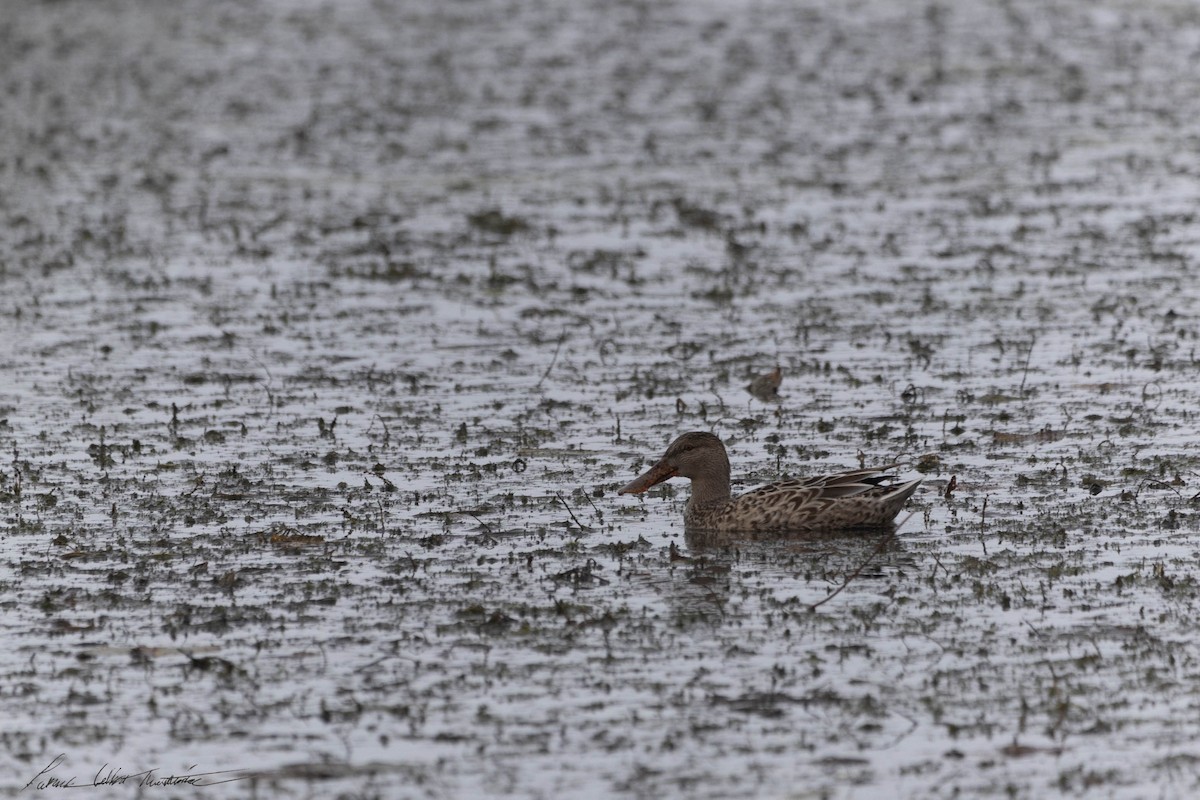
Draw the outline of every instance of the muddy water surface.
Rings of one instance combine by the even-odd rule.
[[[1191,797],[1200,778],[1197,593],[1197,230],[1200,13],[1181,3],[672,3],[102,2],[32,3],[0,20],[0,334],[5,343],[0,400],[0,627],[0,793],[54,796],[72,781],[89,796],[144,797]],[[679,432],[711,429],[728,442],[739,489],[787,475],[898,461],[927,480],[896,537],[712,541],[683,534],[684,483],[634,498],[614,494]],[[779,365],[784,376],[778,400],[753,398],[745,385]]]

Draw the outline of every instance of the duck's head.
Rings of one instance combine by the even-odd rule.
[[[707,432],[690,432],[682,435],[672,442],[659,462],[637,478],[619,490],[618,494],[643,493],[655,485],[676,476],[695,480],[707,478],[722,480],[728,485],[730,466],[725,448],[719,437]]]

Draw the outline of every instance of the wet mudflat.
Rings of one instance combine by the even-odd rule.
[[[0,331],[5,345],[0,386],[1,792],[55,797],[64,783],[104,783],[69,796],[154,797],[1188,797],[1200,781],[1200,677],[1197,255],[1200,12],[1182,3],[665,3],[101,2],[33,3],[0,20]],[[637,498],[614,495],[680,431],[713,430],[728,443],[739,489],[784,476],[898,461],[927,480],[897,536],[722,540],[684,535],[685,483]],[[779,365],[779,398],[754,398],[745,386]]]

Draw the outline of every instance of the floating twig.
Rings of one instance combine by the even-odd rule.
[[[553,368],[556,362],[563,343],[566,337],[565,329],[560,335],[551,361],[539,380],[535,387],[535,391],[540,390],[544,382]]]
[[[1027,352],[1023,370],[1022,379],[1018,393],[1021,398],[1024,398],[1024,390],[1031,359],[1032,352],[1036,343],[1036,336],[1031,338],[1031,340]]]
[[[585,498],[591,506],[595,512],[598,520],[602,524],[603,522],[603,512],[600,511],[593,501],[590,495],[585,493]]]
[[[488,536],[492,536],[492,530],[490,526],[481,518],[473,512],[466,512],[469,516],[475,519],[483,528],[485,532]]]
[[[845,581],[837,589],[820,601],[809,606],[810,613],[822,605],[840,594],[853,580],[859,576],[862,572],[883,549],[889,543],[894,539],[898,530],[912,518],[916,512],[912,512],[883,537],[879,543],[857,569],[847,577]]]
[[[582,525],[573,513],[570,507],[560,493],[555,492],[555,496],[567,511],[572,521],[582,530],[586,530],[586,527]]]

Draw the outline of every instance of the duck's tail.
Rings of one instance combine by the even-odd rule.
[[[896,516],[923,481],[923,479],[915,479],[915,480],[896,486],[886,495],[886,507],[888,511],[888,519],[892,519]]]

